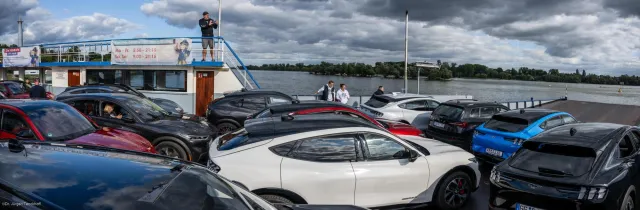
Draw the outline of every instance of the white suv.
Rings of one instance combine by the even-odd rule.
[[[440,102],[432,97],[428,96],[413,94],[396,93],[392,94],[375,95],[360,107],[364,112],[368,112],[373,115],[379,118],[403,122],[412,125],[421,130],[426,130],[428,120],[431,114],[438,106]]]
[[[306,115],[255,119],[246,121],[245,128],[219,137],[210,144],[208,167],[273,203],[326,204],[347,204],[371,208],[401,205],[412,205],[426,203],[432,203],[443,209],[455,209],[461,207],[470,199],[471,193],[478,188],[481,176],[474,156],[459,148],[437,141],[414,136],[398,136],[391,134],[372,124],[352,117],[337,115]]]

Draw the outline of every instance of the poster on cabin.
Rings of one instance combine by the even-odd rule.
[[[134,40],[115,40],[111,42],[111,64],[116,65],[188,65],[192,63],[192,40],[188,38],[172,38],[170,39],[146,39]]]
[[[21,47],[23,48],[17,47],[19,48],[6,48],[2,50],[2,67],[35,67],[39,66],[40,58],[40,47]]]

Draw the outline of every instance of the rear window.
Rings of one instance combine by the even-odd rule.
[[[527,126],[528,128],[529,123],[527,120],[519,118],[507,117],[499,115],[495,115],[486,123],[484,127],[488,129],[505,132],[518,132],[524,130]]]
[[[464,110],[460,107],[447,105],[440,105],[433,111],[432,115],[448,119],[449,120],[455,121],[460,120],[461,117]]]
[[[589,171],[596,158],[596,154],[594,150],[589,148],[568,145],[550,144],[534,142],[525,142],[522,149],[508,162],[511,167],[548,176],[563,176],[568,177],[577,176],[581,176]]]
[[[372,97],[364,104],[366,105],[375,108],[379,108],[383,107],[389,103],[389,101],[385,99],[375,96],[373,97]]]

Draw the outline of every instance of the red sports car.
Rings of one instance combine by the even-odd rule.
[[[340,103],[323,101],[299,101],[295,100],[290,104],[278,104],[272,105],[262,110],[247,117],[248,119],[257,118],[270,117],[274,115],[289,114],[296,115],[317,114],[330,113],[345,114],[360,118],[370,122],[378,126],[386,129],[392,133],[398,135],[406,135],[423,136],[422,131],[408,124],[392,121],[388,121],[380,119],[375,119],[360,111],[351,107]]]
[[[59,102],[47,100],[15,99],[0,100],[1,117],[0,120],[0,139],[34,140],[55,142],[106,147],[152,153],[156,153],[155,149],[148,140],[137,134],[125,131],[105,127],[101,128],[86,116],[67,104]]]

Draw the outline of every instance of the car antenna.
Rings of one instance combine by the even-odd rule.
[[[577,133],[577,129],[576,129],[572,127],[570,130],[570,135],[573,136]]]

